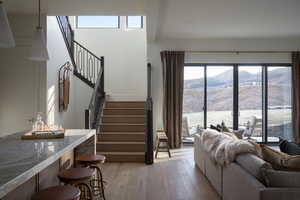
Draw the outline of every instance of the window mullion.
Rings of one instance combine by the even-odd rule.
[[[203,108],[204,116],[204,127],[206,130],[207,126],[207,65],[204,65],[204,104]]]
[[[262,131],[263,137],[262,139],[263,143],[267,143],[268,141],[268,67],[267,65],[263,65],[262,68],[262,117]]]
[[[239,72],[238,65],[236,64],[232,67],[234,67],[233,74],[233,112],[233,128],[234,130],[238,130],[239,126]]]

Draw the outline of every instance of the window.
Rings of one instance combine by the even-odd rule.
[[[292,128],[292,119],[291,115],[292,109],[292,84],[291,77],[292,73],[290,64],[203,64],[186,64],[184,71],[184,82],[182,138],[182,142],[189,142],[193,141],[193,135],[210,126],[220,124],[224,122],[227,127],[235,130],[249,128],[246,135],[259,142],[268,143],[278,143],[279,137],[291,140],[293,135]]]
[[[280,137],[288,140],[292,140],[292,95],[291,67],[270,66],[267,71],[268,75],[268,99],[267,103],[268,109],[268,140],[276,140],[276,138]]]
[[[262,141],[262,101],[262,66],[248,66],[238,66],[239,78],[238,76],[239,81],[238,108],[238,120],[239,128],[245,128],[248,122],[251,122],[251,118],[255,119],[255,128],[252,134],[252,138],[258,141]]]
[[[77,28],[118,28],[120,27],[120,23],[119,16],[77,16]]]
[[[204,79],[205,75],[204,66],[199,66],[195,67],[184,67],[184,85],[183,106],[182,131],[182,141],[185,143],[193,143],[193,137],[196,132],[197,134],[197,129],[204,129],[204,118],[205,120],[204,112],[204,104],[205,106],[204,99],[204,85],[205,81]]]
[[[223,121],[229,128],[233,128],[233,120],[232,116],[233,108],[233,66],[210,66],[206,68],[207,74],[207,106],[206,104],[207,110],[207,128],[211,124],[215,125],[219,124]]]
[[[143,28],[143,16],[127,16],[127,28],[135,28],[139,29]]]

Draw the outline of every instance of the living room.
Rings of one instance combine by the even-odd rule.
[[[300,119],[300,2],[296,0],[229,0],[225,3],[217,0],[121,0],[86,1],[76,0],[32,0],[28,1],[4,0],[0,5],[0,76],[0,150],[0,199],[11,200],[59,198],[68,199],[132,199],[249,200],[297,200],[300,195],[299,171]],[[46,134],[53,135],[53,131],[64,130],[62,138],[23,140],[24,134],[39,133],[38,124],[47,126]],[[88,176],[76,184],[71,179],[81,179],[78,172],[86,172]],[[31,52],[36,41],[41,42],[37,50]],[[30,53],[39,54],[35,59],[29,58]],[[66,190],[72,197],[66,198]]]

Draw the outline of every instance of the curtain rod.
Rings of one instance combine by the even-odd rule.
[[[270,53],[291,53],[294,51],[197,51],[187,50],[183,52],[188,53],[222,53],[226,54],[224,53],[240,54],[244,53],[248,54],[253,53],[267,53],[265,54]]]

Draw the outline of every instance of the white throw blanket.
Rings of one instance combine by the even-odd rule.
[[[257,154],[257,151],[255,145],[245,140],[240,140],[214,130],[210,129],[206,129],[201,135],[201,144],[210,156],[212,160],[222,166],[228,165],[229,164],[235,160],[238,155],[244,153],[248,153]]]

